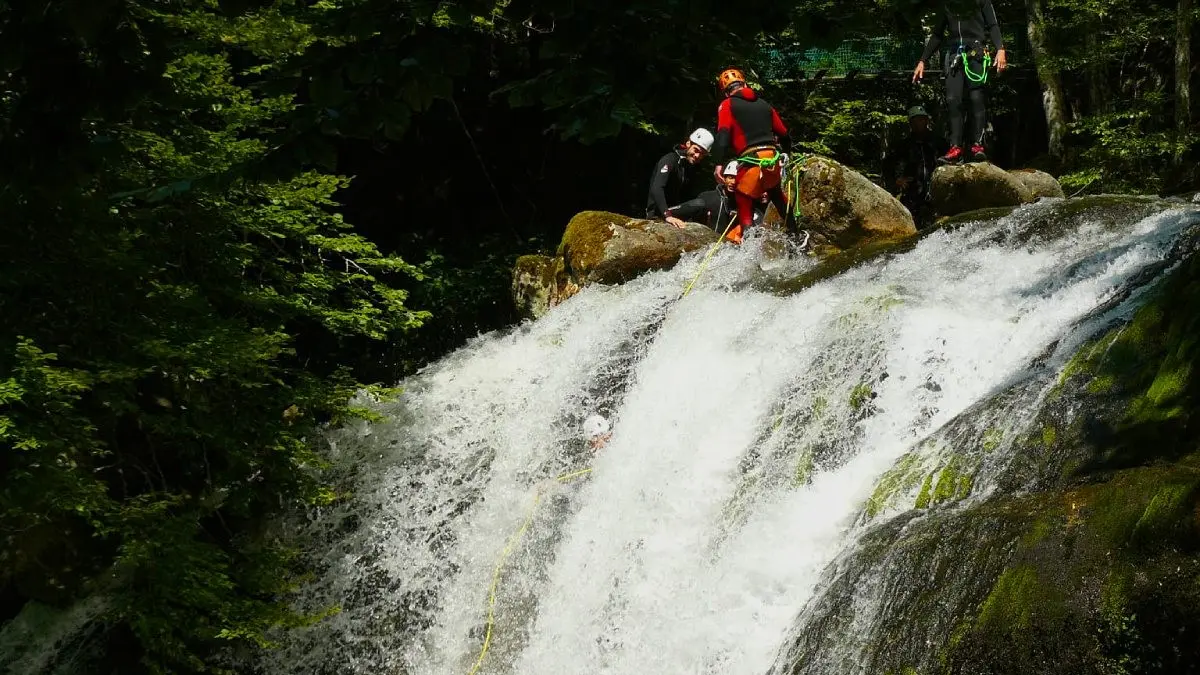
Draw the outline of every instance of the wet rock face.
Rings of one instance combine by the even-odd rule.
[[[871,519],[900,499],[908,510],[865,533],[861,546],[836,564],[827,589],[807,610],[777,672],[793,675],[844,671],[844,663],[856,663],[854,672],[935,675],[1023,675],[1030,672],[1076,675],[1200,672],[1200,371],[1200,263],[1194,236],[1179,248],[1184,259],[1166,282],[1156,287],[1133,317],[1081,346],[1044,397],[1044,384],[1019,385],[951,423],[941,436],[950,461],[934,466],[906,458],[885,474],[861,517]],[[968,500],[976,457],[1001,455],[988,495]],[[1032,422],[1008,437],[991,422],[1008,418],[1007,410],[1037,404]],[[938,484],[945,482],[944,500],[938,498]]]
[[[843,249],[865,243],[899,240],[916,234],[916,228],[911,214],[897,199],[856,171],[826,157],[812,156],[802,160],[799,171],[791,172],[789,180],[799,182],[798,186],[790,185],[788,192],[799,197],[799,208],[803,221],[800,225]]]
[[[519,257],[514,266],[512,282],[512,298],[519,315],[523,318],[537,319],[559,302],[560,288],[564,285],[560,279],[563,271],[562,259],[541,255],[527,255]]]

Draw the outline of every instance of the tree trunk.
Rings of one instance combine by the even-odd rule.
[[[1048,147],[1051,158],[1061,162],[1065,156],[1065,141],[1067,129],[1067,115],[1060,76],[1052,64],[1045,40],[1044,0],[1026,0],[1028,19],[1028,34],[1039,80],[1042,90],[1043,105],[1048,129]],[[1192,0],[1179,0],[1184,3]]]
[[[1190,78],[1191,70],[1190,49],[1193,18],[1193,0],[1178,0],[1175,54],[1175,109],[1176,149],[1174,160],[1177,166],[1182,162],[1184,151],[1184,142],[1191,123],[1190,88]]]

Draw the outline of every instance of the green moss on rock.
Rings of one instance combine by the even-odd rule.
[[[852,409],[856,411],[860,409],[870,401],[874,397],[874,392],[870,384],[865,382],[857,385],[851,391],[848,403]]]
[[[579,213],[569,222],[558,249],[558,256],[563,259],[567,276],[575,283],[581,286],[591,283],[613,284],[626,282],[648,271],[669,268],[675,264],[683,253],[699,249],[718,240],[718,235],[709,228],[696,224],[680,229],[661,222],[632,218],[605,211],[585,211]]]
[[[984,452],[989,453],[995,451],[1003,441],[1005,435],[1003,429],[993,426],[986,430],[982,438],[982,448]]]
[[[1026,564],[1005,569],[981,607],[977,623],[980,628],[995,630],[1027,629],[1031,626],[1034,614],[1038,607],[1047,605],[1048,598],[1044,594],[1047,589],[1039,582],[1037,570]]]
[[[800,453],[797,461],[792,483],[796,486],[806,485],[810,482],[814,468],[814,454],[812,448],[810,446]]]
[[[929,507],[931,503],[933,494],[932,490],[934,474],[932,473],[926,475],[915,503],[915,508],[920,509],[925,509]]]
[[[888,471],[880,479],[867,504],[866,513],[869,518],[873,518],[891,505],[898,496],[915,488],[921,479],[923,474],[920,467],[920,459],[915,451],[906,454]]]
[[[932,503],[936,504],[945,502],[953,499],[957,491],[960,478],[957,468],[958,458],[954,457],[940,472],[937,481],[933,489],[932,499]]]
[[[1136,608],[1164,602],[1182,608],[1180,629],[1200,639],[1200,606],[1186,608],[1200,592],[1191,586],[1181,589],[1166,587],[1165,580],[1178,574],[1200,574],[1200,558],[1196,554],[1200,540],[1200,523],[1195,515],[1200,495],[1200,455],[1175,465],[1125,469],[1106,480],[1053,495],[1011,498],[1028,502],[1038,517],[1031,519],[1025,533],[1017,541],[1012,561],[998,577],[958,644],[947,644],[944,660],[950,673],[968,663],[984,672],[1021,672],[994,668],[999,659],[1027,660],[1044,653],[1086,655],[1080,661],[1066,660],[1076,665],[1059,667],[1053,672],[1094,673],[1122,662],[1134,672],[1165,657],[1154,641],[1168,642],[1152,625],[1155,621]],[[1164,594],[1173,597],[1178,589],[1188,602],[1160,598]]]
[[[1053,447],[1057,438],[1057,432],[1054,426],[1049,425],[1045,425],[1042,430],[1041,440],[1042,444],[1045,448],[1049,448]]]
[[[1200,358],[1200,257],[1186,260],[1157,290],[1142,297],[1146,304],[1127,322],[1084,344],[1071,358],[1058,384],[1058,398],[1043,407],[1012,447],[1013,457],[991,496],[960,509],[935,509],[916,519],[894,519],[896,535],[874,545],[889,552],[883,625],[866,658],[874,673],[914,666],[929,674],[1021,675],[1030,671],[1075,675],[1194,672],[1200,660],[1200,426],[1195,423],[1200,391],[1193,364]],[[916,505],[922,509],[969,492],[967,455],[922,476]],[[1001,435],[988,429],[978,437],[985,450],[999,446]],[[894,477],[875,492],[885,494],[901,481]],[[831,613],[843,622],[853,613]]]

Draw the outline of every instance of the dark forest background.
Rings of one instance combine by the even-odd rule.
[[[319,427],[373,414],[348,402],[362,386],[379,398],[395,394],[386,387],[480,333],[513,324],[508,275],[516,255],[554,248],[569,217],[584,208],[639,213],[653,161],[698,125],[712,125],[717,98],[712,78],[728,64],[763,73],[769,50],[835,46],[844,39],[886,36],[919,47],[936,6],[914,0],[686,1],[578,3],[573,0],[0,0],[0,317],[0,620],[10,620],[31,602],[60,607],[93,593],[112,599],[103,621],[118,672],[207,672],[217,650],[269,648],[268,631],[321,619],[291,612],[287,594],[306,573],[297,552],[270,534],[271,517],[346,497],[327,481],[315,438]],[[1036,166],[1059,174],[1068,192],[1180,192],[1196,188],[1191,45],[1195,14],[1192,0],[1000,0],[996,9],[1013,41],[1010,72],[991,78],[992,158],[1003,167]],[[904,109],[921,101],[942,120],[938,80],[913,87],[910,63],[851,80],[794,81],[756,77],[806,152],[822,152],[875,177],[885,151],[905,134]]]

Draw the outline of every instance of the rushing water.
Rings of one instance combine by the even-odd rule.
[[[1187,207],[1155,203],[1086,209],[1072,216],[1061,202],[1043,201],[1003,218],[932,233],[906,253],[880,257],[788,296],[760,292],[764,277],[795,276],[813,262],[770,263],[755,242],[714,255],[690,295],[679,294],[701,265],[701,255],[619,287],[591,287],[536,321],[501,334],[483,336],[410,380],[398,402],[376,404],[388,422],[356,425],[330,435],[330,454],[353,498],[288,527],[308,547],[318,572],[298,601],[307,610],[338,605],[342,611],[314,627],[291,633],[261,667],[268,673],[472,674],[488,634],[489,589],[503,553],[488,649],[476,672],[490,674],[748,674],[784,672],[800,658],[791,650],[827,580],[864,532],[907,510],[912,501],[865,508],[882,476],[914,448],[934,457],[939,436],[983,430],[953,423],[961,414],[1016,386],[1026,393],[992,415],[1016,426],[1046,379],[1103,313],[1120,313],[1196,214]],[[844,634],[838,644],[808,645],[811,672],[870,672],[858,654],[866,647]],[[860,636],[868,636],[880,579],[847,597]],[[580,434],[582,420],[597,411],[612,420],[613,438],[595,453]],[[554,478],[586,468],[592,471],[565,482]],[[994,489],[984,470],[976,491]]]

